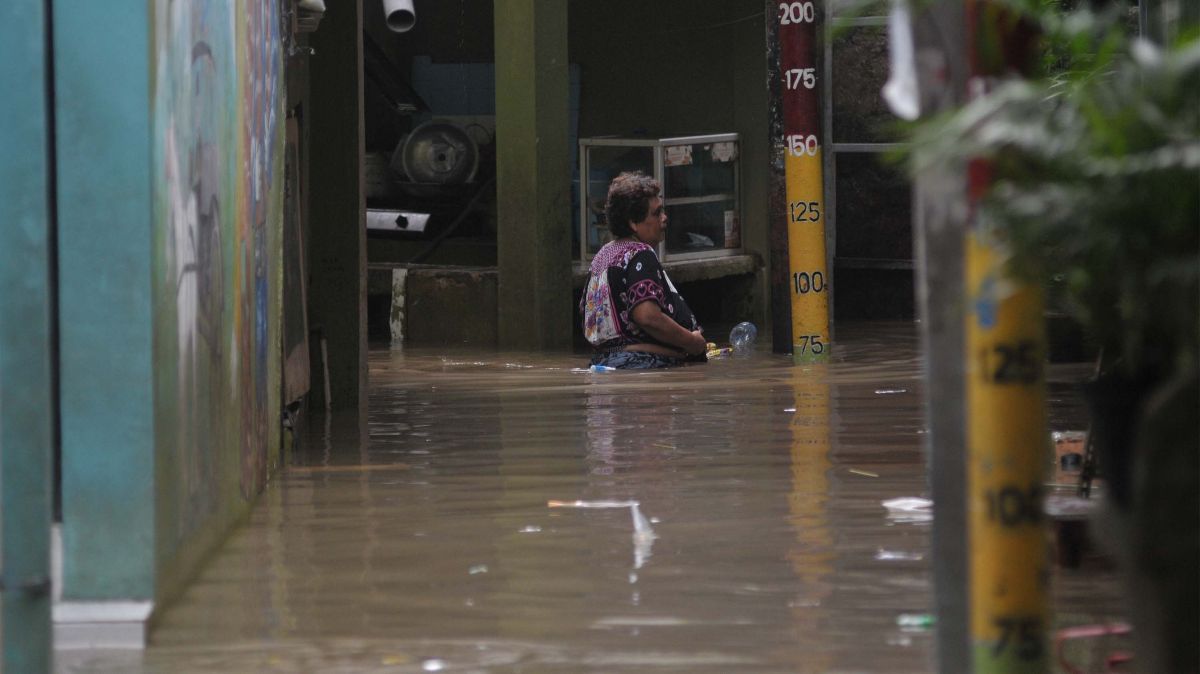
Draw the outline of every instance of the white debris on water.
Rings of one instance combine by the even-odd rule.
[[[548,507],[566,507],[592,509],[625,508],[630,508],[633,527],[634,563],[634,569],[640,569],[651,555],[651,550],[653,542],[657,537],[647,518],[641,513],[639,501],[600,500],[590,501],[562,501],[552,500],[547,503]]]
[[[916,497],[901,497],[881,502],[888,512],[888,518],[897,522],[908,523],[915,523],[930,522],[933,517],[932,509],[933,502],[927,499]]]

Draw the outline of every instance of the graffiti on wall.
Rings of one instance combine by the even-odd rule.
[[[155,0],[154,155],[156,183],[154,223],[156,412],[161,510],[169,538],[181,540],[228,504],[230,498],[250,499],[264,484],[273,405],[277,407],[278,372],[279,250],[282,222],[282,65],[278,3],[268,0]]]

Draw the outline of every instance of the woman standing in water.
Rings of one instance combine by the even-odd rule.
[[[606,220],[615,239],[603,246],[592,260],[589,279],[580,304],[585,335],[596,350],[591,364],[623,369],[642,369],[675,366],[687,361],[705,361],[706,342],[692,312],[667,275],[656,254],[656,246],[664,239],[667,220],[659,182],[640,172],[625,172],[617,176],[610,185],[605,210]]]

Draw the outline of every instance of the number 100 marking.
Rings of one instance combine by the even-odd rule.
[[[823,273],[819,271],[810,272],[799,272],[793,274],[794,289],[797,294],[806,294],[810,292],[819,293],[824,291],[826,286]]]

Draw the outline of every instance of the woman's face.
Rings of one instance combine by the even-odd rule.
[[[636,237],[640,241],[654,247],[664,240],[667,218],[661,198],[656,196],[651,199],[646,217],[639,222],[632,222],[631,226]]]

